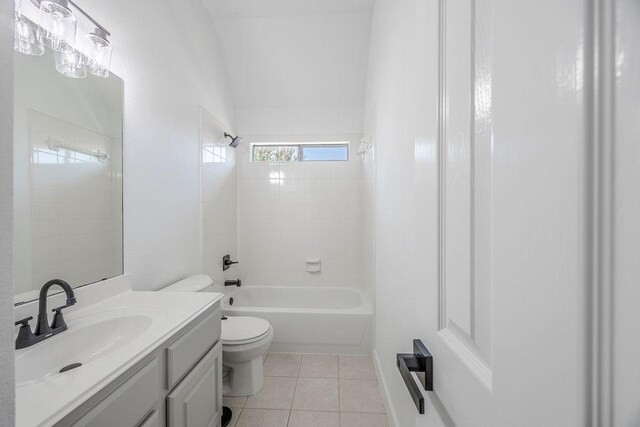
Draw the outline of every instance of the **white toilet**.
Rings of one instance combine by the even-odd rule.
[[[261,318],[238,316],[223,317],[221,337],[222,343],[224,375],[223,380],[223,395],[228,396],[247,396],[257,394],[262,388],[264,384],[263,366],[264,358],[273,339],[273,330],[269,322]],[[190,292],[209,291],[213,279],[206,275],[195,275],[166,287],[161,291],[178,292]]]
[[[273,330],[269,322],[261,318],[238,316],[228,316],[222,323],[223,365],[225,369],[223,380],[223,394],[227,396],[245,396],[257,394],[264,386],[263,361],[273,339]]]

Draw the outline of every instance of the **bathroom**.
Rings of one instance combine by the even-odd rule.
[[[583,0],[519,2],[504,0],[110,0],[13,0],[0,3],[0,321],[0,427],[65,426],[393,427],[640,426],[637,326],[640,322],[640,228],[638,121],[640,110],[640,8],[636,0]]]

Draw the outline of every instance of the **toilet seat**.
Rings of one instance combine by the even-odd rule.
[[[260,318],[241,316],[231,316],[222,321],[222,329],[221,338],[223,346],[232,346],[252,343],[260,340],[269,334],[272,328],[268,321]]]

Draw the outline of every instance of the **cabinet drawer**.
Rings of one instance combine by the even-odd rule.
[[[108,427],[119,426],[123,427],[136,426],[155,408],[158,402],[160,386],[159,381],[159,367],[157,359],[153,359],[130,378],[87,414],[80,419],[74,426],[79,427]]]
[[[207,427],[218,426],[221,420],[222,402],[222,343],[218,342],[167,397],[167,427]]]
[[[188,332],[168,347],[166,351],[167,367],[167,389],[171,390],[219,339],[221,331],[221,312],[219,308],[209,315],[196,325]]]

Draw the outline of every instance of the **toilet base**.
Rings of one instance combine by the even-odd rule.
[[[225,374],[223,378],[223,394],[226,396],[247,396],[254,395],[261,391],[264,385],[264,372],[263,357],[261,356],[248,362],[235,364],[231,363],[223,363],[225,370]]]
[[[223,394],[226,396],[249,396],[254,395],[261,391],[264,385],[264,360],[273,339],[273,330],[270,330],[266,336],[256,342],[238,345],[223,345]]]

